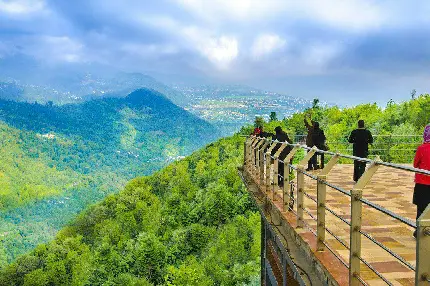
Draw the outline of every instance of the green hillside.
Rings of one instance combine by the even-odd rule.
[[[38,244],[51,240],[57,231],[79,212],[91,204],[101,200],[108,194],[116,192],[124,187],[127,181],[137,176],[147,175],[161,168],[171,162],[189,154],[194,150],[215,139],[218,135],[217,130],[209,124],[175,105],[161,94],[150,90],[140,89],[123,98],[108,98],[89,101],[81,104],[57,105],[46,105],[0,100],[0,265],[13,261],[19,255],[32,249]]]
[[[243,137],[235,136],[214,143],[184,159],[174,163],[148,177],[143,177],[132,180],[120,193],[107,197],[104,201],[91,207],[83,213],[72,223],[58,233],[55,240],[47,244],[39,246],[30,253],[21,257],[14,263],[4,269],[0,275],[0,285],[145,285],[154,284],[177,285],[236,285],[258,280],[259,271],[260,231],[260,220],[237,174],[237,166],[241,164],[243,141]]]
[[[87,209],[58,233],[52,242],[40,245],[0,271],[0,285],[240,285],[259,284],[260,219],[237,174],[236,167],[242,164],[244,136],[236,135],[215,142],[179,161],[173,163],[152,175],[134,179],[119,193],[110,195],[101,202]],[[304,133],[303,120],[305,113],[311,113],[314,119],[320,121],[329,141],[341,143],[356,125],[357,119],[364,119],[373,134],[390,134],[401,135],[420,134],[429,120],[430,108],[430,95],[422,95],[417,98],[407,102],[397,104],[390,102],[385,109],[373,104],[365,104],[350,108],[324,107],[317,106],[280,121],[265,122],[265,130],[271,132],[278,125],[282,125],[293,139],[295,135]],[[392,144],[393,151],[411,148],[423,140],[419,137],[413,142]],[[380,154],[377,148],[372,148],[373,155],[389,156],[393,161],[408,162],[405,158],[392,156],[396,153]],[[250,134],[253,126],[242,127],[241,134]],[[0,257],[5,256],[5,250],[0,248]],[[330,145],[333,150],[337,145]]]

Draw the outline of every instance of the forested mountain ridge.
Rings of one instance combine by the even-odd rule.
[[[120,190],[130,178],[142,175],[147,175],[173,161],[186,155],[218,137],[218,131],[209,124],[175,105],[163,95],[152,90],[140,89],[123,98],[108,98],[93,100],[78,104],[57,105],[19,102],[0,100],[0,257],[0,265],[10,262],[17,256],[50,239],[71,218],[89,204],[99,201],[108,194]]]
[[[121,193],[112,195],[84,212],[68,226],[59,232],[55,240],[45,245],[41,245],[2,270],[0,276],[0,285],[160,285],[236,285],[259,280],[260,220],[237,174],[237,166],[241,164],[244,138],[237,135],[211,144],[180,161],[175,162],[150,176],[133,179]]]
[[[190,144],[198,144],[197,140],[214,133],[215,129],[209,124],[178,107],[161,94],[155,91],[144,89],[133,91],[126,98],[107,98],[88,101],[80,104],[69,104],[58,106],[50,104],[31,104],[12,101],[0,100],[0,119],[12,126],[17,128],[40,133],[54,132],[69,136],[79,136],[84,140],[107,142],[119,138],[116,134],[129,131],[128,128],[134,128],[143,133],[160,132],[167,137],[179,137],[183,140],[189,140]],[[182,132],[188,127],[188,132]],[[143,138],[146,134],[139,134]],[[115,144],[121,143],[118,140]],[[180,128],[171,128],[173,126]]]

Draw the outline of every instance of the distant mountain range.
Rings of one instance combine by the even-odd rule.
[[[138,73],[119,73],[111,73],[109,76],[103,77],[90,73],[81,73],[70,76],[61,74],[42,80],[17,79],[9,77],[0,78],[0,98],[17,101],[36,102],[44,104],[51,101],[55,104],[77,103],[99,98],[116,97],[124,97],[133,91],[140,88],[146,88],[155,90],[165,95],[175,103],[180,105],[184,105],[184,100],[182,94],[153,79],[152,77]]]
[[[163,94],[173,102],[216,126],[221,130],[223,135],[231,134],[242,126],[251,123],[258,114],[268,119],[270,112],[274,111],[280,119],[311,106],[311,101],[277,93],[265,91],[246,86],[234,85],[213,85],[191,86],[184,84],[179,85],[170,83],[164,84],[150,76],[139,73],[128,73],[115,71],[110,67],[97,66],[81,64],[53,67],[41,65],[30,58],[20,55],[0,60],[0,98],[18,101],[36,102],[44,104],[51,101],[55,104],[62,104],[82,102],[96,98],[119,97],[124,97],[134,90],[141,88],[153,89]]]

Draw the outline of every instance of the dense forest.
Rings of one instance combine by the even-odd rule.
[[[175,160],[188,154],[219,136],[216,129],[209,124],[175,105],[161,94],[151,90],[140,89],[123,98],[107,98],[89,101],[79,104],[61,105],[17,102],[0,100],[0,266],[12,261],[19,255],[33,248],[38,244],[49,241],[62,226],[88,205],[99,201],[110,193],[116,192],[125,186],[127,181],[137,176],[147,175]]]
[[[108,196],[104,201],[88,209],[69,225],[60,231],[54,241],[39,246],[30,253],[20,257],[16,262],[4,268],[0,275],[0,285],[147,285],[154,284],[177,285],[238,285],[254,281],[259,282],[260,220],[237,174],[237,166],[241,164],[243,142],[244,138],[237,135],[226,139],[222,139],[193,154],[185,159],[174,163],[150,176],[134,179],[120,193]]]
[[[42,244],[0,270],[0,285],[193,285],[246,285],[259,284],[260,219],[237,174],[236,168],[243,162],[243,137],[239,134],[217,141],[181,160],[173,163],[150,176],[135,178],[121,192],[111,195],[86,210],[59,232],[54,240],[46,244]],[[418,137],[402,137],[402,142],[383,141],[390,137],[382,137],[380,146],[372,146],[373,155],[380,155],[392,161],[410,162],[411,157],[395,155],[402,154],[399,150],[412,149],[422,140],[421,134],[424,127],[429,121],[430,107],[430,95],[425,94],[406,102],[397,104],[390,101],[384,109],[374,104],[364,104],[349,108],[341,108],[334,106],[320,106],[316,100],[313,107],[283,120],[277,120],[274,114],[270,122],[262,122],[266,131],[272,132],[276,126],[282,126],[292,138],[300,139],[299,135],[306,133],[303,121],[306,114],[311,114],[313,119],[320,122],[332,150],[345,145],[347,136],[356,126],[358,119],[364,119],[368,128],[376,135],[409,135],[418,134]],[[242,127],[241,134],[251,134],[253,125]],[[382,143],[391,144],[388,152],[380,149]]]

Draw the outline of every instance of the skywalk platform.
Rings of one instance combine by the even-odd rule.
[[[328,211],[325,218],[326,236],[325,242],[330,251],[317,251],[317,203],[317,182],[308,176],[304,176],[304,196],[303,207],[304,211],[304,227],[298,227],[297,222],[296,203],[289,211],[284,211],[283,204],[283,189],[272,185],[266,192],[261,189],[261,178],[255,173],[242,170],[242,179],[247,180],[248,190],[251,183],[255,189],[252,195],[259,201],[262,212],[266,212],[265,216],[276,221],[275,225],[288,227],[275,227],[284,237],[289,232],[294,232],[292,240],[303,248],[314,265],[322,273],[319,277],[324,277],[325,282],[320,285],[350,285],[348,271],[350,251],[350,226]],[[412,200],[414,184],[414,173],[381,166],[363,190],[363,198],[415,223],[416,206],[412,204]],[[415,268],[416,260],[416,240],[412,235],[414,228],[402,223],[372,207],[363,204],[361,230],[365,232],[375,240],[398,255]],[[415,285],[415,272],[368,238],[363,237],[361,243],[361,256],[373,269],[363,263],[360,264],[360,278],[368,285]],[[347,221],[351,221],[351,198],[335,189],[327,187],[326,194],[326,208],[331,210]],[[351,190],[355,183],[352,179],[353,169],[353,164],[337,164],[326,178],[326,182],[346,190]],[[293,188],[293,197],[297,199],[297,188]],[[312,171],[307,173],[316,176],[321,171]],[[380,278],[374,270],[384,277],[390,284]],[[272,195],[275,188],[276,196]]]
[[[381,161],[378,157],[373,160],[311,148],[306,146],[250,136],[244,144],[244,165],[239,170],[239,174],[259,209],[262,217],[262,285],[347,285],[430,285],[430,205],[416,221],[416,207],[412,203],[414,184],[414,175],[418,173],[430,176],[430,171],[413,168],[409,165],[395,164]],[[306,171],[305,167],[315,154],[324,154],[329,157],[324,169],[315,171]],[[353,164],[344,164],[353,160],[367,164],[366,170],[357,183],[352,180]],[[282,160],[278,157],[287,146],[289,151]],[[412,236],[416,229],[417,239]]]
[[[379,205],[397,214],[414,221],[416,216],[416,206],[412,204],[413,188],[414,188],[413,173],[381,166],[363,191],[363,198]],[[416,241],[412,234],[414,229],[407,226],[373,208],[363,205],[362,230],[415,266],[416,256]],[[414,285],[415,279],[415,272],[408,268],[383,249],[368,239],[363,237],[361,249],[362,257],[394,285]],[[351,219],[350,198],[334,189],[327,188],[326,206],[348,221]],[[327,178],[327,182],[350,191],[355,183],[352,181],[353,165],[347,164],[335,166]],[[326,217],[326,227],[347,245],[349,245],[350,237],[350,231],[349,226],[333,215],[329,211]],[[327,232],[326,237],[327,244],[347,263],[349,259],[349,250]],[[361,276],[369,285],[388,285],[365,265],[361,264]],[[305,175],[305,193],[316,200],[316,182]],[[315,218],[317,214],[316,203],[305,194],[304,205]],[[305,239],[311,241],[315,236],[305,227],[296,231]],[[306,224],[316,230],[316,222],[305,212],[304,217]],[[340,284],[344,284],[343,271],[332,269],[333,274],[339,280]],[[345,265],[338,265],[342,268],[347,272]],[[312,174],[318,174],[315,170]],[[280,189],[278,197],[280,201]]]

